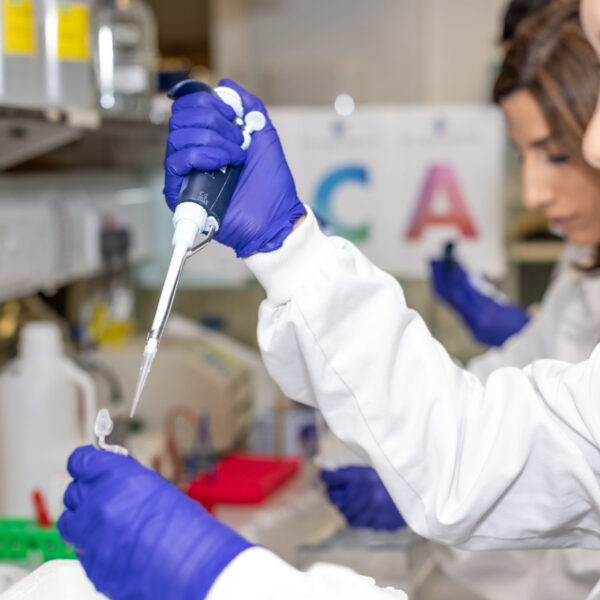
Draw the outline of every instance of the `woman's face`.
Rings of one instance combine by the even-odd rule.
[[[523,202],[527,208],[543,212],[555,230],[561,231],[570,242],[579,245],[600,245],[600,172],[584,163],[579,157],[570,157],[551,134],[551,130],[537,101],[529,91],[521,90],[509,95],[501,103],[507,122],[511,138],[520,152],[523,162],[522,185]],[[598,134],[598,149],[600,158],[600,128]]]
[[[583,28],[590,43],[594,49],[600,61],[600,2],[597,0],[582,0],[581,5],[581,17]],[[597,168],[600,168],[600,96],[595,113],[587,129],[583,145],[583,151],[586,159],[589,163]]]

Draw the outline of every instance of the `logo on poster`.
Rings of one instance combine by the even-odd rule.
[[[474,238],[478,237],[478,232],[468,210],[466,201],[452,167],[446,164],[435,164],[428,168],[423,185],[417,199],[417,205],[404,236],[406,239],[413,240],[419,239],[427,228],[439,226],[453,226],[466,238]],[[446,202],[442,210],[437,202],[438,198],[444,198]]]
[[[336,168],[323,177],[317,186],[313,208],[317,217],[331,228],[332,232],[355,243],[365,242],[370,236],[370,229],[368,225],[350,226],[343,223],[334,215],[332,204],[334,194],[342,185],[357,184],[367,187],[370,177],[367,168],[363,165],[346,165]]]

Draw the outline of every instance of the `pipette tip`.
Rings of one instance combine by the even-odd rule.
[[[130,418],[133,418],[148,376],[151,368],[152,363],[157,351],[157,340],[153,338],[149,338],[144,350],[138,378],[133,402],[130,414]]]

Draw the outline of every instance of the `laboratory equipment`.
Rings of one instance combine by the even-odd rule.
[[[199,502],[208,510],[212,510],[213,506],[220,503],[233,504],[258,504],[264,501],[294,476],[300,468],[300,461],[296,458],[277,458],[273,456],[256,455],[232,454],[221,460],[216,466],[215,470],[204,474],[192,481],[188,489],[188,495]]]
[[[246,118],[246,123],[252,113],[264,123],[263,129],[254,135],[252,143],[244,154],[238,145],[242,143],[239,133],[226,119],[234,119],[234,111],[205,94],[191,99],[184,97],[176,99],[173,105],[165,161],[164,195],[171,210],[176,210],[182,189],[186,187],[186,176],[196,171],[204,172],[212,170],[223,164],[244,165],[234,193],[235,202],[228,210],[227,217],[214,237],[222,244],[235,250],[237,257],[249,258],[248,263],[254,263],[253,254],[264,255],[279,249],[302,216],[306,214],[306,208],[300,201],[277,133],[261,100],[229,79],[223,79],[220,84],[235,90],[240,96],[246,109],[251,111]],[[205,140],[201,146],[198,140]]]
[[[0,104],[19,107],[43,107],[45,102],[44,87],[43,54],[43,45],[39,39],[38,24],[39,15],[35,13],[41,9],[39,3],[32,0],[4,0],[0,12]]]
[[[130,114],[148,117],[150,113],[152,97],[157,88],[158,76],[157,72],[158,54],[157,35],[155,18],[149,6],[142,0],[99,0],[94,7],[93,24],[94,50],[94,71],[100,106],[104,110],[121,114]]]
[[[220,342],[218,338],[199,339],[170,334],[168,328],[161,343],[161,350],[153,365],[153,371],[144,392],[144,400],[135,416],[144,423],[146,430],[162,432],[167,414],[175,408],[186,408],[196,415],[204,415],[209,418],[211,439],[214,451],[219,454],[228,451],[245,440],[252,414],[254,395],[252,365],[245,357]],[[135,390],[139,358],[144,346],[144,338],[138,337],[121,346],[97,348],[91,355],[91,360],[108,368],[119,381],[124,397],[132,397]],[[181,446],[191,445],[191,439],[178,429],[178,441]],[[127,446],[138,458],[140,454],[133,440]],[[160,452],[160,445],[153,445],[152,453]],[[99,389],[105,386],[104,382],[98,382]],[[145,464],[153,464],[149,458]]]
[[[169,315],[182,271],[186,259],[203,249],[210,241],[219,228],[232,196],[242,167],[228,166],[216,171],[194,171],[187,176],[181,188],[173,219],[175,230],[172,242],[174,248],[154,319],[144,350],[131,412],[133,417],[145,384]],[[252,111],[245,115],[241,97],[233,88],[221,87],[214,89],[198,81],[186,80],[172,88],[168,95],[174,98],[197,92],[207,92],[217,97],[234,109],[236,116],[234,123],[240,127],[244,138],[242,148],[246,149],[250,144],[252,132],[261,130],[266,125],[266,119],[263,114],[257,111]],[[197,234],[207,232],[205,239],[195,246]]]
[[[46,104],[53,107],[64,108],[87,109],[96,108],[97,104],[92,72],[90,34],[90,12],[91,0],[39,0],[43,10],[41,16],[40,30],[43,34],[45,51],[44,56],[45,66]]]
[[[66,461],[73,447],[93,442],[93,423],[95,412],[95,392],[93,382],[89,376],[65,356],[60,328],[55,323],[38,321],[25,324],[20,332],[18,357],[6,365],[0,376],[0,513],[17,517],[33,517],[31,492],[39,487],[48,502],[51,517],[56,518],[62,509],[62,495],[67,482]]]
[[[8,562],[25,566],[38,565],[44,562],[58,559],[75,558],[74,549],[60,539],[60,535],[55,525],[45,526],[40,526],[36,521],[29,519],[0,518],[0,562]]]
[[[45,498],[41,490],[35,489],[32,494],[32,500],[34,507],[35,514],[35,518],[37,523],[40,527],[49,527],[51,524],[47,503]]]
[[[114,424],[107,409],[102,407],[98,413],[95,423],[94,432],[98,440],[98,446],[102,449],[117,454],[127,456],[128,452],[126,448],[122,446],[114,444],[110,444],[106,442],[106,438],[113,432]]]

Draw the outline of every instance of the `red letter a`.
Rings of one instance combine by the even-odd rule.
[[[419,196],[416,210],[405,236],[409,239],[417,239],[421,236],[425,228],[431,225],[453,225],[460,230],[463,236],[468,238],[477,236],[477,231],[468,213],[452,169],[447,165],[434,165],[427,174],[424,185]],[[432,211],[432,205],[438,192],[442,193],[447,197],[449,206],[447,212],[441,213]]]

